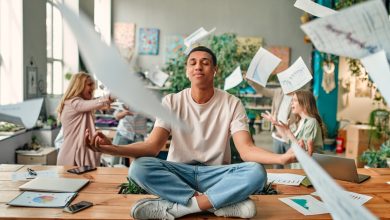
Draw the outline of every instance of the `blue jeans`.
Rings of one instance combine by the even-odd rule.
[[[166,200],[184,205],[186,205],[191,197],[193,197],[196,191],[206,194],[213,207],[217,209],[226,206],[245,200],[252,194],[261,191],[266,183],[267,175],[265,170],[262,165],[254,162],[248,162],[236,164],[215,166],[197,165],[190,165],[181,163],[165,161],[157,158],[147,157],[142,157],[135,160],[131,165],[129,171],[129,177],[149,193],[156,195]]]

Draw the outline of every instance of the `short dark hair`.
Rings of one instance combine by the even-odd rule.
[[[188,59],[191,54],[192,53],[198,51],[206,52],[207,53],[211,55],[212,59],[213,65],[217,65],[217,60],[216,56],[212,50],[204,46],[200,46],[193,48],[188,54],[186,59],[186,63]]]

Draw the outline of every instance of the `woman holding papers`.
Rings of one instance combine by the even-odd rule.
[[[86,147],[84,142],[85,130],[88,129],[94,133],[95,131],[93,112],[97,109],[107,108],[113,100],[109,97],[102,97],[98,99],[92,99],[95,88],[95,83],[93,78],[86,73],[81,72],[73,75],[70,81],[70,83],[57,108],[58,116],[62,124],[63,134],[64,141],[59,152],[57,161],[57,165],[68,165],[83,166],[85,165],[96,166],[100,165],[100,153],[94,152]]]
[[[280,121],[277,121],[275,117],[268,112],[266,114],[262,114],[263,117],[268,120],[275,125],[277,129],[283,136],[287,138],[291,141],[296,141],[303,147],[307,150],[310,155],[314,152],[321,152],[322,150],[325,128],[324,130],[324,125],[320,116],[317,109],[315,99],[313,95],[310,91],[299,90],[293,93],[293,96],[291,104],[291,111],[297,118],[297,122],[288,124]],[[312,141],[313,148],[307,148],[307,143]]]

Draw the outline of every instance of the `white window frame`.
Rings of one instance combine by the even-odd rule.
[[[58,10],[51,3],[47,2],[46,6],[47,15],[46,13],[47,46],[47,84],[46,93],[50,95],[58,95],[63,94],[64,88],[64,77],[63,68],[64,64],[63,55],[63,50],[64,46],[63,41],[63,25],[62,16]],[[60,17],[56,19],[55,14],[59,15]],[[56,28],[57,33],[53,33]],[[51,10],[51,13],[48,11]],[[53,1],[49,0],[47,1]],[[60,64],[60,66],[57,65]]]

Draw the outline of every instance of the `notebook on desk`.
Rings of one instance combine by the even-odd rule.
[[[78,191],[87,184],[88,184],[89,180],[87,179],[62,178],[50,178],[38,177],[20,186],[19,187],[20,190],[31,191],[35,191],[56,192],[76,192]]]
[[[358,174],[354,159],[346,158],[330,155],[313,153],[313,156],[312,154],[313,159],[317,161],[318,163],[329,175],[335,179],[347,181],[356,183],[360,183],[370,178],[370,175]]]

